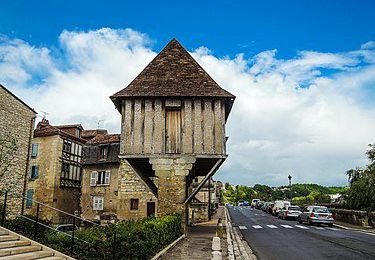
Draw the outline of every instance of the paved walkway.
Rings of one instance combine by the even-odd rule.
[[[222,219],[223,225],[225,225],[224,208],[220,207],[217,212],[212,218],[211,222],[200,223],[193,227],[189,227],[189,233],[188,237],[180,241],[175,247],[171,249],[159,259],[165,260],[176,259],[186,260],[187,259],[191,260],[195,260],[211,259],[212,245],[212,239],[216,233],[216,227],[218,218],[221,217]],[[224,237],[221,241],[222,253],[223,259],[227,259],[227,253],[226,232],[224,232]]]

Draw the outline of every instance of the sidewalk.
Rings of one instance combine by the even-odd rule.
[[[345,222],[337,221],[335,219],[334,225],[341,228],[345,229],[349,229],[353,230],[362,231],[366,232],[373,233],[375,234],[375,229],[371,227],[366,227],[355,225],[350,224]]]
[[[212,253],[212,239],[216,233],[216,227],[218,218],[222,218],[223,222],[223,225],[225,225],[224,221],[225,217],[224,208],[220,207],[217,211],[217,213],[213,216],[211,221],[197,224],[194,226],[188,228],[188,237],[182,240],[174,247],[161,257],[160,259],[164,260],[177,259],[185,260],[187,259],[192,260],[211,259]],[[227,259],[227,251],[226,232],[224,232],[224,238],[221,239],[222,257],[223,259]]]

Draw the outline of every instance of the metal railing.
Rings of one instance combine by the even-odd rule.
[[[85,229],[85,228],[94,226],[105,229],[107,228],[96,223],[72,214],[53,207],[36,200],[25,197],[21,195],[10,194],[9,190],[4,192],[0,191],[0,196],[4,199],[0,203],[1,226],[11,229],[7,225],[8,222],[18,217],[31,223],[33,223],[32,232],[31,230],[26,234],[21,234],[26,236],[35,241],[42,242],[38,240],[39,229],[42,227],[44,228],[71,238],[70,241],[69,250],[62,252],[72,257],[75,257],[75,246],[78,241],[87,244],[92,244],[89,242],[76,237],[76,231]],[[64,219],[71,219],[70,224],[72,228],[71,233],[66,232],[59,230],[55,227],[52,226],[52,223],[48,223],[43,219],[42,209],[47,209],[53,212],[64,216]],[[35,211],[35,214],[25,214],[23,209],[21,214],[13,214],[8,208],[8,204],[11,199],[17,199],[22,200],[22,206],[26,206],[27,202],[32,203],[32,207],[26,207],[26,210],[31,211]],[[106,238],[108,241],[111,239],[110,243],[112,247],[110,251],[111,257],[107,254],[108,259],[116,259],[116,228],[106,231]],[[11,219],[8,220],[7,215],[11,215],[12,213]],[[16,232],[20,230],[12,230]],[[47,244],[47,246],[54,247]],[[35,202],[36,206],[33,206]],[[106,248],[105,251],[109,251]]]

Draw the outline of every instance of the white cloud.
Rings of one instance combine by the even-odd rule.
[[[261,183],[276,185],[287,183],[287,177],[290,172],[295,182],[310,182],[326,184],[345,184],[345,169],[366,163],[364,152],[368,143],[374,142],[375,118],[375,51],[369,41],[358,50],[341,53],[323,53],[312,51],[301,51],[292,59],[278,59],[276,50],[264,51],[247,60],[243,54],[238,54],[234,59],[215,57],[206,46],[199,48],[191,53],[220,85],[237,96],[234,106],[227,125],[229,138],[228,151],[230,155],[218,175],[222,180],[247,184]],[[103,126],[114,132],[119,132],[120,116],[108,97],[127,85],[156,54],[150,46],[150,41],[147,36],[131,29],[119,30],[104,28],[88,32],[64,31],[59,38],[58,54],[54,48],[36,47],[17,39],[0,38],[0,81],[39,111],[47,111],[50,121],[55,124],[66,123],[82,123],[85,128],[95,128],[98,120],[105,119]]]

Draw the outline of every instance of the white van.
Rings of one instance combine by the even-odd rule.
[[[291,205],[292,204],[288,201],[280,200],[276,200],[272,209],[272,214],[276,216],[278,216],[279,211],[283,208],[285,207],[285,208]]]

